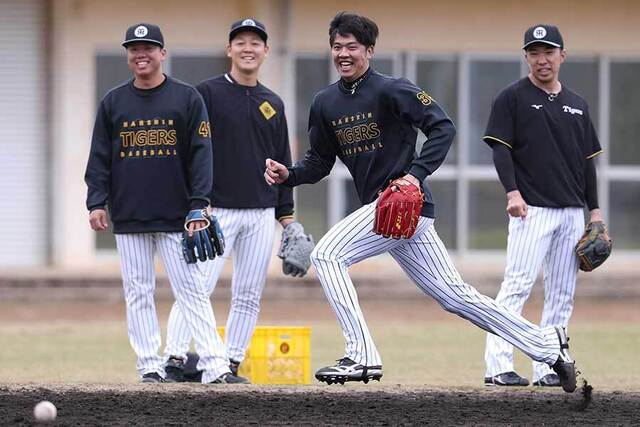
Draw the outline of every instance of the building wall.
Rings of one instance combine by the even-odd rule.
[[[640,26],[640,2],[632,0],[614,0],[610,1],[594,0],[576,1],[540,0],[535,2],[519,0],[512,1],[496,0],[457,0],[448,2],[412,0],[385,2],[329,0],[325,1],[293,1],[292,32],[295,36],[295,48],[299,50],[319,50],[328,48],[328,24],[337,11],[347,10],[363,14],[375,20],[380,29],[379,50],[395,49],[439,52],[461,51],[514,51],[520,48],[524,30],[529,26],[538,23],[546,23],[558,25],[562,31],[568,50],[579,52],[601,52],[620,53],[640,51],[640,37],[637,37]]]
[[[398,52],[461,53],[490,52],[519,55],[523,30],[529,25],[540,22],[557,24],[561,28],[570,54],[640,55],[640,38],[636,36],[640,23],[640,2],[616,0],[608,1],[537,1],[535,11],[530,1],[466,1],[440,2],[415,0],[390,2],[353,1],[247,0],[230,2],[197,0],[180,2],[143,0],[139,1],[51,0],[50,35],[51,78],[52,190],[51,229],[53,264],[60,266],[90,265],[96,261],[95,234],[89,229],[85,205],[86,188],[83,179],[95,111],[96,82],[95,53],[102,51],[124,52],[120,45],[126,28],[136,22],[147,21],[159,24],[165,36],[169,56],[176,50],[212,51],[221,54],[226,44],[230,22],[248,16],[256,17],[267,25],[272,49],[260,79],[283,96],[290,125],[296,121],[295,102],[296,81],[304,83],[305,75],[295,75],[295,58],[298,53],[328,54],[328,23],[338,10],[350,10],[365,14],[377,21],[382,32],[376,49],[379,54]],[[295,143],[294,152],[300,151]]]

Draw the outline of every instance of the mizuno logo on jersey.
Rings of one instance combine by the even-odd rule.
[[[562,107],[564,112],[566,112],[572,114],[572,115],[576,114],[583,115],[583,111],[579,109],[564,105]]]
[[[541,109],[543,105],[539,105],[533,104],[530,106],[538,110],[540,110]]]
[[[260,110],[264,117],[268,120],[277,114],[275,110],[268,101],[264,101],[259,107]]]

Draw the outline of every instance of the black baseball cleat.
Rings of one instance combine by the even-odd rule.
[[[339,359],[337,364],[319,369],[315,374],[316,379],[321,382],[325,382],[328,384],[338,383],[343,384],[349,381],[361,381],[366,384],[371,380],[380,380],[383,375],[382,365],[372,366],[364,366],[355,362],[349,358],[345,358]]]
[[[238,376],[238,372],[240,364],[241,363],[230,359],[230,365],[229,367],[232,375],[237,376]]]
[[[249,380],[243,377],[235,375],[229,373],[223,374],[209,384],[250,384]]]
[[[187,353],[187,359],[185,363],[183,373],[185,382],[194,382],[201,383],[202,377],[202,371],[197,369],[197,365],[199,360],[199,356],[197,353],[193,353],[189,352],[191,353]]]
[[[509,371],[496,375],[492,377],[484,377],[484,384],[487,386],[528,386],[529,384],[528,379],[521,376],[513,371]]]
[[[559,327],[555,327],[560,343],[560,353],[556,362],[551,366],[559,378],[560,383],[564,391],[568,393],[574,392],[577,386],[576,383],[576,375],[575,362],[571,357],[568,351],[569,346],[567,337],[564,328]]]
[[[142,383],[163,383],[164,379],[156,372],[150,372],[152,373],[147,373],[143,375],[140,381]]]
[[[560,380],[558,375],[554,373],[551,373],[546,375],[538,380],[534,381],[533,384],[534,386],[549,387],[560,387],[561,385]]]
[[[185,365],[184,361],[181,357],[175,356],[170,356],[165,366],[165,382],[175,383],[178,382],[184,382],[184,365]]]

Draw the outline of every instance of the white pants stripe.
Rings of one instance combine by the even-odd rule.
[[[394,240],[377,235],[371,232],[375,213],[375,202],[360,208],[334,226],[318,243],[311,256],[312,261],[317,270],[322,286],[342,328],[346,343],[345,356],[361,364],[369,366],[381,365],[382,361],[366,323],[359,304],[355,288],[348,274],[348,267],[362,260],[388,251],[419,288],[432,297],[446,310],[465,318],[483,329],[501,336],[534,359],[547,363],[555,363],[559,354],[559,342],[554,327],[541,328],[501,305],[464,282],[452,263],[443,244],[434,229],[432,219],[421,218],[414,236],[410,239]]]
[[[116,242],[121,261],[127,316],[129,340],[137,356],[137,368],[140,376],[154,371],[164,376],[164,359],[157,354],[161,344],[161,337],[154,299],[155,280],[154,256],[157,251],[165,267],[177,305],[185,315],[187,327],[195,338],[196,349],[201,356],[197,368],[204,371],[202,382],[210,382],[229,370],[229,366],[224,344],[216,331],[216,324],[211,304],[205,289],[205,279],[204,272],[198,264],[187,265],[183,258],[181,244],[181,233],[143,233],[139,234],[115,234]]]
[[[236,209],[214,208],[214,214],[217,218],[224,233],[226,246],[224,255],[204,264],[207,278],[207,295],[211,295],[214,290],[225,262],[228,258],[233,258],[232,296],[230,310],[225,330],[225,338],[228,358],[239,362],[243,360],[254,330],[260,310],[260,300],[265,283],[273,245],[273,238],[275,229],[274,208],[248,209]],[[173,355],[184,356],[188,350],[191,337],[178,305],[174,303],[169,318],[167,344],[165,355]]]
[[[584,230],[583,208],[546,208],[530,206],[526,219],[510,217],[507,249],[507,262],[504,279],[495,301],[520,314],[529,295],[541,268],[543,270],[544,286],[544,305],[540,326],[561,326],[566,328],[572,313],[578,263],[574,248]],[[513,371],[513,347],[507,342],[493,335],[488,335],[485,354],[486,376],[494,376],[504,372]],[[552,372],[547,364],[534,362],[532,380],[536,381]]]

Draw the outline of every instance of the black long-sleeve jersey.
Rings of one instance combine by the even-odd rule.
[[[198,92],[191,86],[167,76],[161,85],[147,90],[136,88],[132,79],[113,89],[105,95],[98,109],[85,176],[88,189],[86,206],[91,211],[108,205],[115,233],[174,232],[183,230],[184,220],[190,209],[198,209],[207,206],[212,180],[212,164],[210,130],[204,102]]]
[[[228,73],[200,83],[197,88],[205,100],[212,128],[212,135],[214,172],[211,202],[214,207],[231,208],[260,208],[275,207],[276,220],[293,215],[293,197],[291,188],[284,186],[269,186],[264,179],[265,159],[271,158],[285,165],[291,165],[291,158],[286,117],[283,103],[279,96],[260,83],[255,86],[239,85]]]
[[[346,166],[352,175],[361,204],[371,203],[378,197],[378,193],[388,185],[391,180],[410,173],[420,180],[425,194],[425,201],[422,211],[422,216],[435,217],[435,209],[432,195],[426,183],[426,177],[432,174],[443,162],[455,135],[455,128],[451,120],[429,95],[408,80],[392,78],[369,69],[355,88],[347,88],[343,82],[339,81],[319,92],[315,97],[310,111],[309,126],[310,148],[303,159],[290,168],[290,175],[285,184],[292,186],[307,183],[315,183],[330,173],[337,156]]]

